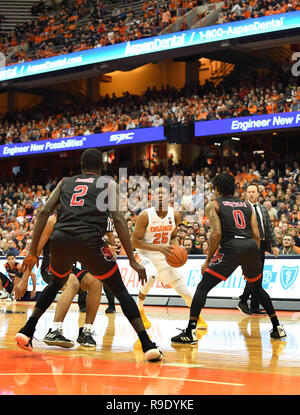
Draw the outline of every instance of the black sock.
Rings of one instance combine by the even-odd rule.
[[[270,319],[274,329],[276,329],[279,324],[279,320],[278,320],[277,316],[273,316],[275,317],[270,317]]]
[[[31,316],[28,320],[25,325],[20,331],[22,333],[28,336],[28,337],[32,337],[34,333],[38,320]]]
[[[144,352],[145,352],[150,349],[149,348],[152,342],[151,341],[146,331],[144,330],[138,333],[137,332],[140,342],[141,340],[142,347]]]
[[[191,334],[191,331],[196,329],[197,324],[197,320],[189,320],[188,326],[187,329],[187,333],[190,334]]]

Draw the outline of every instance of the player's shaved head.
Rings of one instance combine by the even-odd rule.
[[[81,156],[81,165],[82,171],[96,171],[96,172],[100,171],[103,165],[102,152],[95,148],[91,148],[84,151]]]

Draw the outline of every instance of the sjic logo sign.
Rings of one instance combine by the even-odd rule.
[[[110,142],[116,142],[116,144],[118,144],[123,141],[128,140],[132,140],[134,137],[135,133],[133,132],[129,132],[127,133],[119,133],[110,135]]]

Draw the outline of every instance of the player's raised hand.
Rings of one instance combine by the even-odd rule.
[[[141,284],[144,285],[147,281],[146,271],[144,267],[138,263],[137,263],[135,259],[132,259],[130,262],[130,266],[138,273],[139,281],[141,281]]]

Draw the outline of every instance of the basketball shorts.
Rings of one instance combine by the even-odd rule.
[[[98,234],[80,234],[76,235],[70,234],[61,230],[54,230],[51,237],[50,246],[51,252],[49,269],[54,275],[61,278],[66,276],[72,271],[74,262],[80,262],[84,271],[79,271],[79,276],[77,272],[76,274],[78,278],[83,278],[83,272],[85,273],[89,272],[93,277],[100,280],[104,280],[110,277],[119,271],[116,261],[107,244],[104,244]]]
[[[175,281],[183,277],[182,276],[179,271],[175,268],[171,267],[166,261],[165,257],[158,256],[152,255],[147,256],[139,253],[135,255],[136,260],[144,266],[146,271],[147,279],[148,281],[152,277],[156,277],[165,285],[171,285]]]
[[[241,266],[245,279],[251,282],[254,282],[262,277],[262,271],[259,250],[255,241],[249,238],[242,239],[232,239],[223,243],[219,251],[214,255],[205,271],[214,276],[222,280],[226,280],[234,271],[239,266]]]

